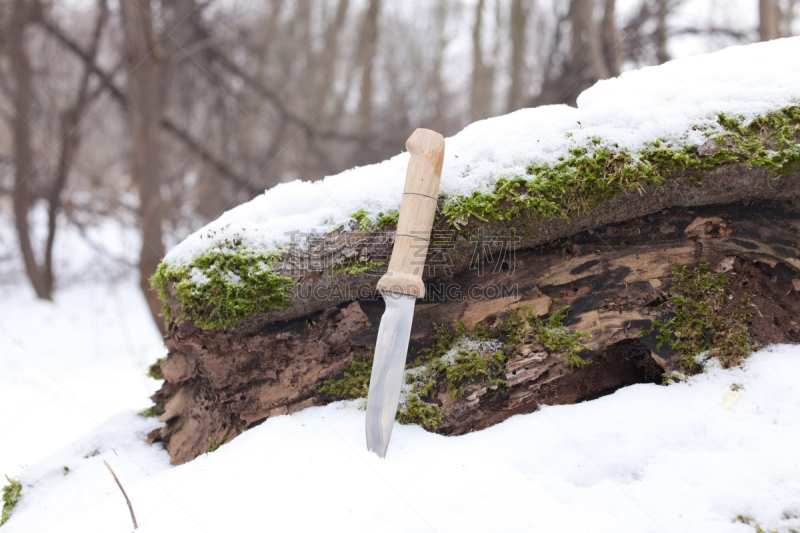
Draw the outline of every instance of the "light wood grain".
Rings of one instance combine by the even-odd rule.
[[[422,278],[430,237],[430,233],[436,210],[438,193],[444,155],[444,139],[442,135],[433,131],[421,128],[416,130],[406,142],[406,147],[411,156],[408,166],[403,198],[400,211],[395,241],[387,273],[378,282],[377,289],[382,292],[391,292],[409,295],[421,298],[425,296],[425,288]]]

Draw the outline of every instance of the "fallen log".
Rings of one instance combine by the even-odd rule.
[[[682,148],[654,142],[634,155],[591,139],[594,148],[572,147],[558,164],[530,164],[524,176],[499,177],[492,191],[440,200],[427,260],[427,299],[416,304],[404,391],[397,420],[451,435],[477,430],[545,404],[573,403],[593,399],[633,383],[666,383],[700,369],[699,353],[731,366],[763,343],[800,342],[800,172],[800,109],[793,105],[756,118],[746,125],[723,114],[705,144]],[[212,450],[268,418],[344,398],[365,396],[372,351],[383,306],[374,288],[393,244],[392,217],[385,215],[377,222],[353,216],[359,224],[322,235],[305,235],[294,245],[275,253],[250,252],[234,229],[210,225],[205,236],[212,244],[188,263],[162,264],[154,280],[166,305],[169,356],[150,370],[165,381],[150,412],[167,424],[149,435],[150,442],[163,441],[176,465]]]
[[[513,225],[467,220],[455,228],[448,267],[427,277],[429,298],[417,304],[408,362],[429,356],[441,338],[436,323],[454,331],[460,321],[467,332],[488,331],[502,346],[498,369],[454,383],[437,382],[425,401],[438,415],[436,423],[423,422],[429,429],[453,435],[487,427],[515,414],[535,411],[541,404],[566,404],[593,399],[633,383],[660,382],[674,369],[686,368],[684,354],[658,342],[658,330],[643,335],[654,323],[674,315],[675,265],[693,268],[707,264],[709,275],[721,276],[726,297],[737,304],[745,300],[747,345],[800,341],[800,175],[794,172],[774,180],[762,167],[726,163],[710,171],[700,182],[680,174],[659,187],[615,197],[583,216],[567,219],[520,218]],[[329,266],[320,273],[307,256],[314,248],[289,252],[282,263],[296,284],[295,306],[244,319],[230,329],[204,330],[188,319],[174,318],[169,325],[169,357],[154,368],[165,380],[152,409],[166,425],[150,434],[150,441],[163,441],[175,465],[187,461],[269,418],[338,399],[318,391],[323,383],[342,378],[354,361],[370,358],[383,305],[370,290],[381,273],[338,274]],[[566,307],[570,308],[560,325],[573,335],[579,331],[580,361],[591,361],[577,368],[563,350],[529,336],[517,341],[508,317],[523,310],[532,321],[547,320]],[[365,232],[339,232],[320,239],[335,251],[333,265],[357,257],[369,262],[380,250]],[[327,298],[302,298],[302,287],[324,287]],[[173,292],[169,301],[172,317],[182,316]],[[298,273],[298,263],[309,267]]]

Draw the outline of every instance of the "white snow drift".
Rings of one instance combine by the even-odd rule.
[[[137,417],[133,412],[117,415],[66,448],[22,473],[23,496],[3,532],[127,532],[133,528],[125,501],[102,461],[110,463],[129,495],[142,532],[362,531],[509,532],[753,532],[754,528],[735,520],[740,514],[767,528],[783,532],[800,528],[800,384],[800,346],[783,346],[757,352],[739,369],[724,370],[713,364],[707,373],[667,387],[650,384],[633,385],[600,399],[575,405],[547,407],[536,413],[514,417],[489,429],[459,437],[443,437],[414,426],[397,426],[385,460],[367,452],[364,440],[364,412],[357,408],[359,402],[342,402],[269,419],[216,450],[178,467],[169,467],[166,451],[143,443],[145,432],[158,423]]]

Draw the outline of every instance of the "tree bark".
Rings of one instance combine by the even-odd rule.
[[[610,72],[604,58],[601,31],[594,17],[595,0],[572,0],[567,16],[571,29],[571,43],[569,55],[556,78],[545,78],[540,94],[530,101],[531,106],[561,103],[575,106],[578,95],[599,80],[610,77]]]
[[[667,49],[667,29],[666,18],[669,12],[668,0],[655,0],[656,10],[656,29],[654,33],[654,39],[656,47],[656,60],[659,65],[669,61],[669,55]]]
[[[441,132],[446,131],[445,119],[449,107],[445,92],[445,85],[442,74],[444,56],[444,52],[447,45],[447,39],[445,31],[448,14],[448,0],[439,0],[436,7],[435,15],[436,47],[432,67],[430,70],[430,79],[431,99],[434,111],[432,119],[430,121],[430,129]]]
[[[12,193],[15,227],[27,277],[30,281],[38,298],[50,300],[52,296],[53,281],[52,270],[39,265],[34,252],[28,215],[32,205],[32,198],[29,179],[36,173],[38,165],[34,165],[31,141],[31,109],[32,71],[26,47],[25,33],[28,25],[33,19],[37,6],[35,2],[24,0],[16,0],[11,4],[5,32],[11,66],[15,81],[13,127],[15,173],[14,189]]]
[[[89,91],[89,84],[92,74],[92,69],[90,65],[85,63],[73,105],[61,115],[61,138],[59,160],[57,167],[56,174],[47,196],[48,210],[48,234],[45,249],[44,270],[49,281],[51,292],[54,283],[53,260],[53,250],[57,227],[57,219],[62,207],[62,201],[61,194],[66,186],[75,156],[80,144],[80,135],[79,126],[85,110],[91,98]],[[97,56],[101,35],[107,19],[107,5],[105,0],[98,0],[97,17],[87,54],[91,64]]]
[[[329,24],[325,33],[325,48],[317,57],[315,63],[321,72],[320,78],[317,84],[317,106],[325,124],[329,125],[335,117],[331,112],[326,110],[333,91],[333,83],[335,79],[339,62],[339,36],[344,26],[345,17],[349,6],[349,0],[339,0],[334,18]]]
[[[361,69],[360,97],[358,111],[358,132],[363,135],[367,135],[372,131],[373,65],[376,54],[378,31],[377,24],[380,5],[380,0],[370,0],[361,29],[361,38],[359,46],[359,62]]]
[[[510,24],[512,52],[510,66],[510,82],[506,107],[508,112],[518,109],[523,105],[523,93],[526,77],[525,53],[527,44],[526,33],[528,14],[528,8],[526,0],[512,0],[510,14]]]
[[[142,242],[139,265],[140,285],[154,319],[161,330],[165,331],[160,315],[162,305],[150,285],[150,280],[164,254],[164,248],[162,232],[163,204],[160,191],[161,181],[161,154],[160,131],[164,104],[163,67],[160,49],[154,33],[150,0],[123,0],[122,5],[127,60],[129,68],[127,100],[132,137],[131,169],[134,180],[139,189],[141,234]]]
[[[761,41],[767,41],[780,38],[780,8],[777,0],[759,0],[759,36]]]
[[[30,23],[43,21],[39,3],[22,0],[16,0],[11,8],[11,16],[7,18],[9,24],[6,30],[8,48],[16,84],[14,96],[15,113],[13,123],[16,171],[13,197],[15,224],[26,273],[33,286],[38,298],[51,300],[55,283],[55,273],[53,267],[53,251],[57,230],[57,219],[62,207],[62,194],[72,170],[72,163],[80,142],[79,125],[87,104],[92,97],[89,92],[89,82],[93,71],[89,64],[85,64],[79,80],[74,102],[60,114],[60,133],[58,145],[58,163],[52,180],[47,184],[43,196],[47,206],[48,222],[43,256],[39,262],[35,256],[28,217],[33,201],[29,180],[37,174],[38,163],[34,166],[31,139],[33,119],[31,111],[31,93],[33,89],[33,74],[26,49],[25,30]],[[96,20],[87,54],[90,63],[95,60],[101,33],[107,19],[107,8],[104,0],[99,0]]]
[[[790,37],[794,35],[793,30],[793,23],[795,15],[795,8],[796,0],[787,0],[786,11],[783,17],[781,17],[783,24],[783,30],[782,35],[785,37]]]
[[[590,66],[597,80],[610,78],[610,72],[604,60],[602,42],[594,17],[594,11],[595,5],[594,0],[574,0],[572,6],[573,12],[571,19],[574,25],[573,36],[573,57],[583,52],[588,55]]]
[[[604,5],[604,14],[601,26],[602,34],[602,49],[606,63],[610,76],[618,76],[621,71],[621,42],[615,19],[615,0],[605,0]]]
[[[485,6],[485,0],[479,0],[475,10],[475,19],[472,36],[473,60],[473,66],[470,95],[470,122],[481,120],[492,117],[494,80],[494,65],[485,65],[482,45],[484,21],[483,14]]]

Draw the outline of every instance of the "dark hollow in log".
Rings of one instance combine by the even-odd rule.
[[[590,349],[582,355],[593,362],[574,371],[561,355],[552,354],[535,342],[524,346],[506,362],[502,375],[505,385],[483,386],[455,399],[443,392],[435,398],[445,414],[437,432],[453,435],[491,426],[515,414],[531,412],[542,406],[591,400],[630,384],[661,381],[661,374],[674,368],[676,356],[667,345],[657,350],[654,336],[639,336],[654,320],[667,316],[659,306],[667,298],[674,265],[709,264],[711,271],[726,273],[732,298],[750,297],[753,339],[763,344],[800,341],[800,199],[666,209],[517,251],[504,269],[464,269],[452,276],[430,280],[431,300],[417,302],[408,361],[433,342],[435,324],[491,325],[515,307],[526,306],[542,317],[566,305],[571,309],[564,323],[572,331],[591,332],[592,338],[583,341]],[[166,382],[154,396],[155,410],[166,425],[150,434],[150,441],[163,441],[176,465],[208,451],[211,442],[228,441],[267,418],[331,401],[315,391],[323,381],[342,375],[357,354],[371,355],[384,305],[380,298],[342,302],[298,318],[261,325],[257,330],[204,331],[185,321],[176,321],[166,342],[170,356],[159,366]],[[434,298],[473,285],[508,287],[494,298]]]

